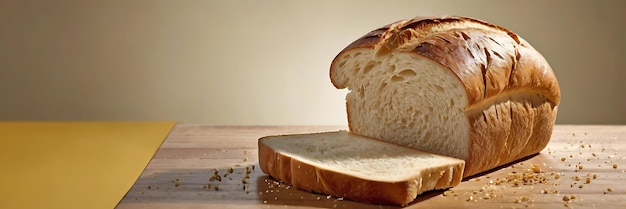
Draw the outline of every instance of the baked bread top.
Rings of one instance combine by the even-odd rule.
[[[412,19],[399,21],[382,27],[370,32],[348,45],[336,56],[331,65],[330,75],[332,84],[339,89],[350,88],[345,76],[341,76],[338,70],[342,56],[356,49],[365,48],[376,50],[376,56],[382,56],[389,53],[413,53],[429,58],[454,72],[465,86],[468,92],[468,106],[466,110],[480,109],[483,105],[506,95],[527,92],[539,93],[547,98],[554,107],[560,102],[560,89],[556,78],[551,68],[542,55],[533,48],[530,44],[513,32],[502,27],[469,17],[449,16],[436,16],[430,17],[420,16]],[[516,71],[522,67],[523,71]]]

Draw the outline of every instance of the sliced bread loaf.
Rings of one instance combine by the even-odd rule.
[[[415,199],[417,195],[429,190],[444,189],[458,185],[462,179],[464,164],[463,160],[447,157],[389,143],[378,140],[349,133],[345,131],[293,135],[271,136],[260,138],[258,142],[260,167],[262,171],[279,180],[291,184],[299,189],[363,202],[385,204],[406,205]]]
[[[426,151],[466,160],[465,176],[470,176],[538,152],[546,146],[550,138],[555,121],[560,97],[560,90],[555,75],[543,56],[527,42],[516,34],[502,27],[471,18],[447,16],[443,17],[417,17],[413,19],[399,21],[372,31],[349,45],[333,59],[330,71],[331,80],[335,87],[349,89],[346,102],[350,132]]]

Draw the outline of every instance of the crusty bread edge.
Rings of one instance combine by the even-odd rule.
[[[286,155],[275,150],[263,143],[264,140],[275,136],[268,136],[258,139],[259,166],[263,172],[278,180],[292,185],[301,190],[335,196],[366,203],[398,205],[403,206],[411,202],[420,194],[427,191],[440,189],[444,189],[456,186],[461,182],[465,165],[464,161],[459,159],[451,158],[449,159],[458,160],[457,163],[445,164],[415,174],[413,178],[395,182],[383,182],[364,179],[319,167],[299,160]]]

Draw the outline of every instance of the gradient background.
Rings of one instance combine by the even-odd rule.
[[[237,0],[193,1],[189,0],[173,1],[141,0],[119,1],[24,1],[0,0],[0,120],[165,120],[218,125],[346,125],[344,97],[347,91],[334,89],[328,77],[329,63],[339,51],[352,41],[371,30],[394,21],[420,15],[448,14],[469,16],[507,27],[527,40],[547,58],[554,70],[561,85],[562,97],[557,124],[626,124],[626,52],[625,1],[614,0],[588,1],[568,0],[538,1],[437,0],[421,1],[329,1],[249,1]]]

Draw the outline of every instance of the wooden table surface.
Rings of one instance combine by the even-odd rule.
[[[118,209],[139,208],[397,208],[393,206],[365,204],[328,196],[304,192],[271,179],[258,168],[257,138],[268,135],[302,133],[339,130],[347,127],[322,126],[210,126],[179,124],[172,131],[140,177],[118,205]],[[539,154],[466,180],[456,187],[446,191],[434,191],[423,194],[407,208],[571,208],[626,208],[626,126],[557,125],[548,147]],[[529,171],[535,164],[542,168],[540,174]],[[216,168],[221,181],[209,179],[215,174]],[[248,172],[249,178],[244,178]]]

